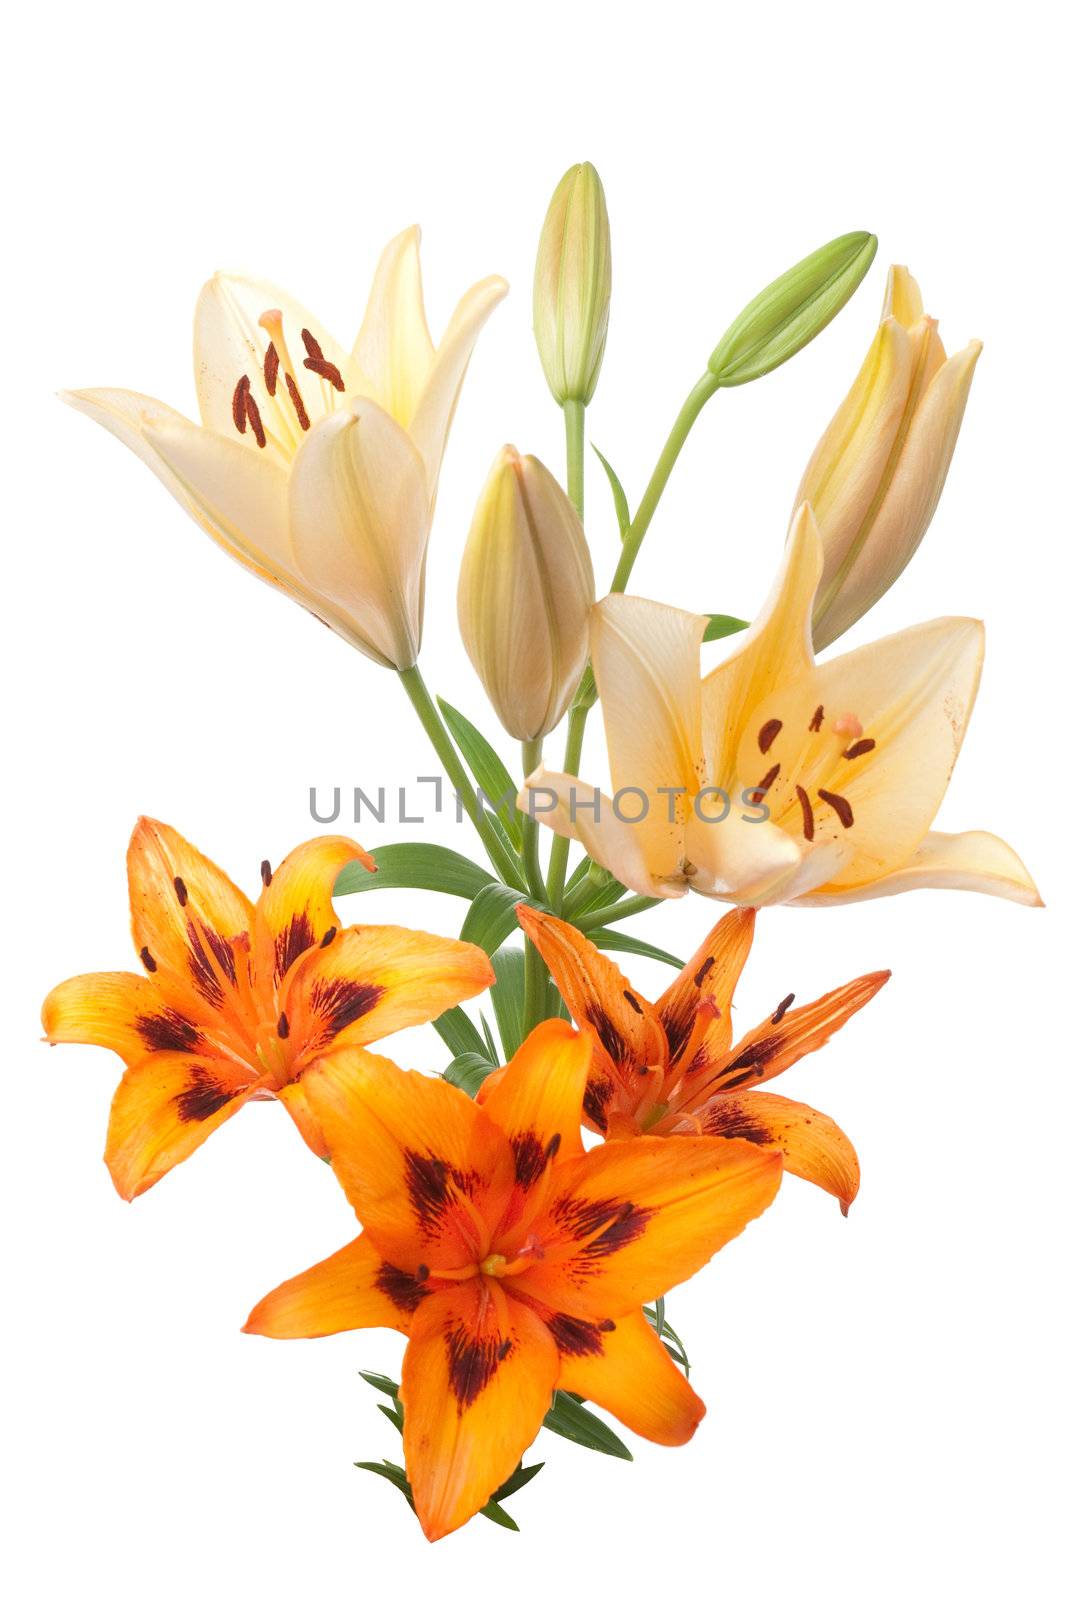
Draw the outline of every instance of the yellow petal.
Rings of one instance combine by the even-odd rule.
[[[798,904],[816,906],[835,905],[885,896],[922,888],[960,889],[989,894],[1034,907],[1044,904],[1033,879],[1014,850],[1003,839],[981,830],[952,834],[930,831],[898,869],[876,880],[842,890],[835,885],[799,897]]]
[[[802,505],[794,518],[782,564],[766,603],[737,648],[702,681],[702,717],[708,772],[725,775],[743,728],[755,708],[776,686],[787,686],[811,667],[814,659],[811,644],[811,608],[822,570],[822,545],[811,507]],[[747,781],[758,783],[758,772]]]
[[[687,893],[687,881],[679,874],[666,878],[655,877],[645,859],[637,827],[620,819],[613,810],[612,796],[568,774],[548,772],[541,765],[531,773],[517,797],[518,808],[562,836],[580,841],[590,857],[637,894],[654,898],[676,898]]]
[[[892,265],[889,270],[882,314],[883,318],[893,317],[904,328],[910,327],[924,315],[922,295],[917,282],[904,265]]]
[[[408,429],[430,375],[436,353],[426,323],[419,252],[420,229],[414,226],[403,231],[387,244],[378,264],[363,322],[352,352],[356,363],[374,385],[373,396],[403,427]]]
[[[317,426],[306,438],[295,460],[290,481],[291,534],[296,566],[310,587],[326,598],[341,619],[349,640],[375,661],[401,669],[414,665],[419,652],[423,613],[424,567],[430,524],[427,482],[420,456],[405,430],[374,402],[358,398],[351,407]]]
[[[706,1409],[641,1311],[617,1318],[611,1328],[595,1328],[586,1340],[575,1340],[575,1349],[569,1350],[567,1328],[572,1319],[559,1317],[556,1322],[566,1325],[559,1386],[602,1406],[635,1432],[662,1445],[681,1445],[691,1438]]]

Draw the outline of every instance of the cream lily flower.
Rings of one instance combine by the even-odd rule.
[[[579,839],[592,857],[639,894],[662,898],[682,896],[687,890],[742,904],[784,902],[827,905],[925,887],[966,888],[1040,905],[1036,887],[1012,848],[986,832],[945,835],[929,831],[950,777],[969,719],[983,659],[983,625],[968,618],[943,618],[911,628],[817,665],[811,642],[811,609],[822,571],[822,544],[810,507],[803,506],[794,521],[784,562],[767,604],[736,650],[702,680],[698,666],[706,618],[638,598],[612,594],[592,610],[592,661],[602,701],[614,791],[603,795],[568,775],[535,771],[519,803],[555,831]]]
[[[267,281],[219,273],[204,286],[195,313],[194,366],[201,427],[155,399],[126,390],[89,388],[62,397],[113,432],[151,468],[185,509],[225,550],[262,579],[282,589],[376,662],[402,670],[415,664],[421,641],[426,551],[443,452],[462,382],[479,332],[508,286],[497,276],[483,280],[462,296],[437,349],[427,332],[419,257],[419,230],[413,227],[394,238],[380,259],[362,327],[349,355],[301,304]]]
[[[880,327],[856,380],[818,444],[805,471],[793,512],[809,501],[818,520],[826,561],[814,608],[813,623],[815,649],[824,649],[868,611],[902,573],[924,537],[941,495],[959,433],[981,344],[977,339],[948,359],[932,318],[925,315],[919,286],[903,265],[890,268]]]

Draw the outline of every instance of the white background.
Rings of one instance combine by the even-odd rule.
[[[1067,519],[1065,514],[1067,263],[1058,48],[1049,8],[800,6],[560,5],[100,4],[39,7],[9,23],[3,403],[6,476],[7,825],[4,833],[5,1245],[9,1592],[17,1596],[290,1596],[557,1591],[840,1597],[1057,1595],[1065,1577],[1057,1527],[1066,1505],[1066,942]],[[589,427],[636,499],[671,418],[727,322],[763,283],[834,233],[872,227],[882,240],[876,268],[841,318],[797,360],[757,385],[719,395],[697,427],[636,568],[633,590],[697,608],[752,614],[772,574],[801,468],[872,338],[888,264],[909,263],[952,350],[976,334],[987,341],[950,480],[923,552],[851,642],[944,612],[985,616],[990,644],[980,703],[940,821],[1002,832],[1022,851],[1051,906],[1044,913],[974,896],[925,894],[827,912],[765,912],[738,1008],[744,1029],[791,988],[804,997],[886,964],[895,980],[850,1028],[784,1086],[835,1115],[860,1148],[864,1188],[847,1224],[829,1197],[789,1179],[774,1209],[670,1301],[710,1412],[693,1445],[677,1453],[638,1443],[631,1467],[543,1437],[544,1474],[515,1501],[520,1538],[479,1521],[433,1549],[396,1493],[350,1464],[398,1450],[357,1367],[398,1368],[401,1340],[382,1332],[284,1346],[237,1333],[261,1293],[351,1237],[352,1217],[328,1170],[311,1160],[279,1107],[257,1105],[132,1208],[117,1200],[99,1156],[118,1062],[101,1051],[40,1045],[37,1007],[50,984],[77,971],[131,967],[122,852],[139,810],[172,821],[244,884],[310,832],[308,785],[394,784],[435,769],[395,682],[221,556],[128,452],[52,397],[60,386],[126,384],[193,411],[188,328],[197,287],[215,266],[241,266],[285,282],[347,340],[356,328],[379,247],[404,224],[421,220],[432,330],[476,277],[501,270],[515,287],[479,345],[448,454],[431,556],[425,671],[486,727],[490,717],[454,631],[453,583],[472,503],[495,450],[508,438],[562,470],[561,429],[530,343],[529,281],[542,210],[562,169],[584,157],[600,166],[613,214],[615,287],[609,352]],[[341,904],[343,913],[456,930],[461,901],[389,895]],[[689,954],[718,909],[696,900],[640,918],[631,929]],[[589,535],[604,581],[616,554],[609,498],[591,475]],[[431,1028],[392,1042],[406,1065],[445,1063]],[[656,994],[668,974],[631,963],[635,982]],[[426,834],[467,849],[462,832],[441,818]],[[403,831],[369,824],[359,835],[372,848]],[[597,736],[585,767],[601,776]]]

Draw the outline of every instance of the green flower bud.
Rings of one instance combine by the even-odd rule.
[[[570,168],[558,185],[550,202],[539,243],[534,282],[534,330],[538,351],[549,388],[560,405],[572,399],[587,405],[595,392],[605,347],[611,290],[611,255],[609,222],[603,185],[595,168],[588,162]]]
[[[847,303],[867,272],[877,249],[877,236],[866,232],[853,232],[836,238],[795,265],[752,300],[729,327],[707,363],[710,371],[723,387],[737,386],[761,377],[792,357],[820,332]]]

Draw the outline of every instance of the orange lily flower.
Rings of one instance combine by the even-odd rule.
[[[652,1004],[636,993],[615,964],[571,925],[527,906],[519,906],[518,919],[547,964],[578,1026],[593,1039],[593,1063],[583,1103],[586,1124],[610,1140],[650,1135],[712,1134],[778,1150],[788,1171],[811,1181],[838,1198],[845,1216],[859,1186],[859,1163],[851,1142],[831,1118],[806,1105],[756,1088],[820,1047],[885,984],[891,973],[882,970],[853,980],[809,1004],[793,1009],[791,993],[764,1022],[733,1045],[730,1011],[734,992],[752,945],[756,911],[739,907],[722,918],[661,999]]]
[[[494,982],[485,953],[471,944],[388,926],[338,928],[331,893],[341,867],[355,859],[374,872],[374,859],[348,838],[326,835],[296,847],[274,874],[266,861],[261,868],[263,887],[255,907],[218,867],[169,826],[142,817],[127,850],[132,926],[145,976],[120,971],[67,979],[48,995],[41,1014],[48,1041],[97,1044],[116,1052],[127,1066],[112,1103],[105,1156],[116,1189],[128,1201],[150,1188],[250,1099],[276,1098],[282,1101],[311,1150],[323,1156],[326,1148],[304,1096],[302,1074],[313,1059],[350,1044],[365,1044],[432,1018]]]
[[[244,1330],[278,1338],[315,1337],[369,1326],[391,1327],[410,1336],[402,1368],[405,1461],[417,1514],[427,1538],[437,1539],[468,1521],[506,1479],[539,1429],[556,1387],[593,1399],[643,1436],[666,1445],[687,1442],[705,1409],[645,1319],[641,1306],[692,1274],[773,1200],[782,1173],[779,1153],[707,1137],[605,1144],[585,1154],[580,1139],[581,1108],[591,1057],[591,1040],[557,1019],[535,1029],[480,1106],[445,1081],[414,1073],[358,1049],[347,1049],[305,1074],[305,1090],[330,1150],[332,1167],[365,1229],[355,1241],[270,1293],[252,1312]]]

